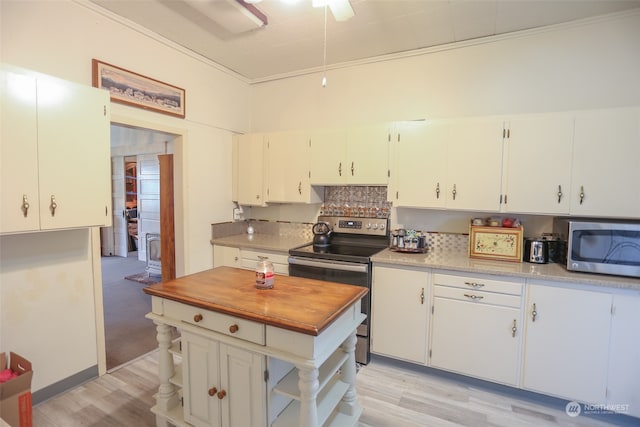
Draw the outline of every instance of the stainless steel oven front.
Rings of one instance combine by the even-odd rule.
[[[361,305],[361,310],[367,317],[357,329],[356,362],[362,364],[368,364],[370,359],[369,344],[369,321],[371,302],[371,264],[368,260],[365,262],[350,262],[334,260],[291,256],[288,258],[289,264],[289,275],[293,276],[334,282],[349,285],[360,286],[368,288],[369,292],[362,298]]]

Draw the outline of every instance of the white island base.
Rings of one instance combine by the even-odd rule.
[[[160,384],[152,412],[156,413],[157,426],[286,427],[356,426],[362,411],[357,399],[355,386],[356,372],[355,351],[357,326],[364,320],[359,300],[350,306],[326,328],[317,335],[311,335],[229,315],[152,295],[152,312],[147,315],[157,326],[157,337],[159,345],[159,374]],[[173,326],[181,332],[181,339],[175,342],[171,341]]]

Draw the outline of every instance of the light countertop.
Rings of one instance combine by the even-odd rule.
[[[451,270],[461,272],[506,275],[528,279],[548,280],[581,284],[640,290],[640,279],[627,277],[575,272],[570,272],[561,264],[556,263],[542,264],[537,264],[525,262],[514,262],[485,260],[470,258],[466,252],[431,249],[425,254],[401,253],[386,249],[372,257],[372,262],[403,266],[409,266]]]
[[[640,291],[640,279],[627,277],[575,272],[570,272],[561,264],[554,263],[544,264],[536,264],[524,262],[493,261],[470,258],[466,251],[441,250],[432,248],[425,254],[410,254],[396,252],[386,249],[372,257],[373,263],[381,263],[399,266],[409,266],[448,270],[466,273],[478,273],[500,275],[506,275],[528,279],[544,280],[636,290]],[[307,237],[285,236],[270,234],[239,234],[226,237],[212,239],[212,244],[217,245],[250,249],[255,249],[287,253],[289,249],[301,246],[310,243]]]

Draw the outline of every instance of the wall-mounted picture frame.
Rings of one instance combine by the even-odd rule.
[[[523,232],[523,227],[513,228],[481,226],[471,226],[469,237],[469,257],[476,258],[517,262],[522,262]]]
[[[185,103],[185,90],[181,88],[153,79],[117,66],[106,63],[96,59],[92,59],[92,83],[94,87],[109,90],[111,101],[165,114],[185,119],[186,112]]]

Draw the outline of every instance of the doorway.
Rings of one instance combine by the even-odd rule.
[[[150,278],[146,270],[146,234],[160,234],[160,172],[158,155],[172,153],[175,135],[150,129],[111,124],[111,139],[113,226],[101,229],[101,239],[112,239],[113,244],[110,250],[104,251],[110,246],[102,241],[102,284],[105,340],[106,370],[111,370],[157,348],[155,325],[144,316],[151,311],[150,297],[141,290],[157,279]],[[124,278],[138,275],[139,281]]]

